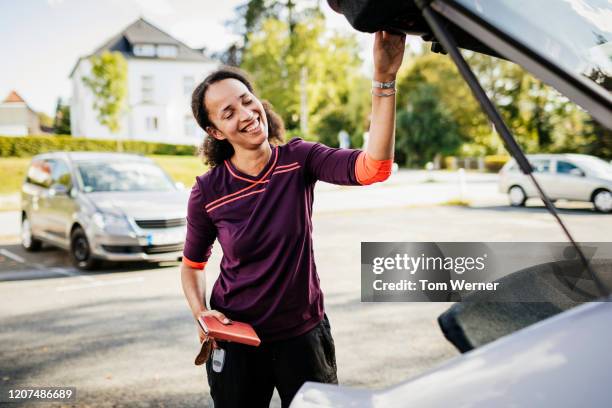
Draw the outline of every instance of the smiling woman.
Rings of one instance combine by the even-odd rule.
[[[197,122],[208,134],[203,146],[203,156],[212,169],[196,179],[188,204],[187,231],[181,275],[183,289],[194,318],[214,317],[226,325],[230,319],[251,324],[262,341],[259,347],[224,341],[209,342],[204,333],[199,330],[204,351],[207,344],[215,343],[216,350],[206,366],[211,393],[215,407],[268,407],[275,387],[285,408],[305,381],[337,383],[335,350],[314,260],[312,236],[312,213],[314,186],[318,180],[340,185],[367,185],[389,178],[393,155],[395,108],[395,77],[403,57],[405,36],[380,32],[376,34],[374,49],[375,71],[373,81],[370,137],[367,150],[336,149],[295,138],[282,146],[283,124],[270,107],[256,97],[245,73],[232,69],[222,69],[211,74],[193,92],[192,109]],[[223,251],[219,277],[212,290],[210,309],[206,307],[203,271],[216,239]]]
[[[236,120],[235,110],[237,105],[256,105],[260,112],[256,115],[247,111],[247,115],[257,116],[257,123],[263,122],[258,129],[267,130],[268,140],[273,144],[279,144],[283,142],[284,132],[284,126],[280,118],[266,101],[258,101],[253,94],[253,88],[245,73],[231,68],[225,68],[210,75],[195,89],[192,99],[192,110],[199,125],[210,135],[216,132],[217,136],[222,133],[214,127],[211,117],[220,117],[221,127],[226,128],[231,125],[232,119]],[[213,167],[221,164],[234,154],[234,147],[228,138],[207,137],[201,148],[201,153],[204,158],[205,163]],[[209,88],[213,88],[207,97],[208,105],[203,104],[204,96],[208,92]],[[224,98],[228,95],[234,99],[234,106],[230,98],[224,105]],[[219,86],[222,81],[228,86]],[[211,107],[214,111],[210,112]]]

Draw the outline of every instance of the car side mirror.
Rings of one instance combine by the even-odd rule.
[[[577,168],[574,168],[570,170],[569,174],[574,175],[572,176],[584,177],[585,175],[585,173],[581,170]]]
[[[65,185],[61,184],[55,184],[50,187],[49,192],[50,196],[68,195],[69,191],[69,190]]]

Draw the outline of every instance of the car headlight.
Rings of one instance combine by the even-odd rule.
[[[128,221],[125,216],[109,213],[97,212],[93,215],[92,219],[95,225],[106,232],[112,234],[118,234],[123,235],[132,232],[132,229]]]

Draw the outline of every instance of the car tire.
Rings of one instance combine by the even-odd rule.
[[[29,252],[34,252],[40,250],[42,246],[42,241],[35,238],[32,233],[31,226],[29,219],[25,215],[22,219],[21,228],[21,244],[24,249]]]
[[[92,254],[90,245],[84,230],[80,227],[76,227],[71,234],[70,249],[70,254],[74,265],[81,270],[93,270],[97,268],[99,264],[99,260],[95,259]]]
[[[607,190],[600,190],[593,195],[592,201],[595,208],[598,212],[607,213],[612,212],[612,193]]]
[[[508,191],[508,195],[511,206],[515,207],[519,207],[524,206],[527,199],[525,192],[520,186],[516,186],[516,185],[511,187]]]

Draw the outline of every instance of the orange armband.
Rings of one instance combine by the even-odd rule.
[[[358,182],[362,185],[367,185],[386,180],[389,178],[392,169],[393,159],[381,160],[373,160],[366,152],[361,152],[356,160],[355,169],[355,174]]]
[[[199,269],[203,270],[206,264],[206,262],[196,262],[189,259],[183,255],[182,259],[182,263],[192,268]]]

